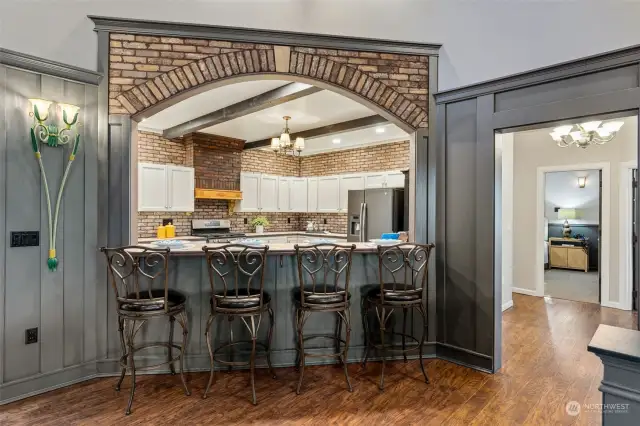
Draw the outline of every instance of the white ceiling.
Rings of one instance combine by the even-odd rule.
[[[369,116],[375,114],[370,109],[346,97],[329,91],[323,91],[260,111],[202,130],[202,132],[243,139],[249,142],[279,136],[284,126],[283,116],[290,116],[289,126],[292,133]]]
[[[251,142],[279,136],[284,126],[283,116],[290,116],[289,126],[292,134],[302,131],[375,115],[369,108],[351,99],[327,90],[324,90],[304,97],[250,114],[201,130],[202,132],[241,139]],[[282,80],[260,80],[233,84],[210,90],[184,100],[142,121],[138,126],[140,130],[160,133],[164,130],[236,103],[290,83]],[[384,133],[377,133],[373,127],[308,139],[303,154],[307,155],[334,150],[408,139],[408,134],[393,124],[389,123],[377,128],[384,129]],[[340,144],[333,143],[333,139],[340,139]]]
[[[228,85],[204,92],[186,99],[144,120],[139,124],[139,128],[143,130],[159,132],[220,109],[265,92],[272,90],[290,83],[290,81],[274,80],[256,80]]]

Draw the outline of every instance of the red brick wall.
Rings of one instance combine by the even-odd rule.
[[[267,173],[282,176],[300,176],[300,157],[277,155],[271,151],[258,149],[249,149],[242,152],[242,171],[247,172],[252,172]]]
[[[185,160],[186,154],[185,145],[182,140],[169,140],[164,138],[160,135],[153,133],[140,131],[138,134],[138,162],[162,164],[185,165]]]

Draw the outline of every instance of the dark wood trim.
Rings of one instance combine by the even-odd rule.
[[[436,346],[436,357],[442,359],[464,366],[491,373],[493,372],[493,361],[491,356],[468,350],[454,345],[438,342]]]
[[[98,85],[102,78],[103,74],[96,72],[73,66],[10,50],[6,49],[0,48],[0,64],[18,68],[29,71],[57,77],[92,85]]]
[[[257,95],[183,123],[170,128],[163,131],[163,137],[170,139],[176,138],[188,133],[194,132],[269,108],[289,102],[322,91],[319,87],[312,86],[302,83],[294,82]]]
[[[443,91],[436,93],[436,103],[444,103],[473,98],[486,94],[508,91],[515,89],[568,78],[636,63],[640,61],[640,45],[635,45],[599,54],[590,56],[576,60],[561,63],[478,83]]]
[[[94,16],[89,14],[88,18],[94,22],[96,31],[104,31],[112,33],[120,33],[154,35],[172,37],[200,38],[218,40],[292,46],[298,46],[392,53],[415,55],[437,55],[442,44],[432,43],[424,43],[333,35],[234,27],[134,19]]]
[[[387,119],[379,115],[370,116],[343,122],[333,124],[313,129],[302,131],[291,135],[292,138],[301,137],[306,139],[310,139],[331,134],[336,134],[370,127],[382,124],[390,123]],[[271,138],[261,140],[245,144],[245,149],[252,149],[270,146],[271,142]]]

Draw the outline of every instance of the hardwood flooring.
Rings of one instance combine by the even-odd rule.
[[[251,406],[247,372],[218,373],[208,400],[200,399],[208,375],[203,373],[188,374],[192,396],[184,397],[178,375],[139,376],[132,416],[124,416],[129,387],[128,377],[119,393],[113,390],[116,378],[96,379],[0,407],[0,425],[134,424],[175,425],[215,424],[314,425],[338,424],[367,425],[485,425],[541,425],[560,424],[595,425],[601,422],[600,413],[581,412],[576,418],[565,414],[565,403],[573,400],[583,403],[597,403],[602,401],[598,386],[602,376],[602,366],[598,358],[585,349],[599,323],[632,328],[637,320],[632,313],[601,307],[595,304],[514,295],[515,306],[503,315],[503,368],[495,375],[486,374],[441,360],[426,361],[431,384],[424,384],[417,361],[388,363],[384,393],[378,392],[377,385],[380,364],[371,362],[364,371],[358,364],[349,364],[354,393],[347,392],[341,367],[307,367],[301,395],[296,397],[297,373],[292,369],[277,369],[278,380],[271,379],[265,370],[259,370],[256,379],[258,406]]]

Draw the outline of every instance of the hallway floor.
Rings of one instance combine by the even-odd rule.
[[[200,399],[207,375],[203,373],[188,374],[192,397],[183,396],[178,376],[156,375],[139,378],[132,415],[124,417],[130,383],[127,378],[120,393],[114,391],[115,378],[96,379],[3,406],[0,410],[0,425],[113,424],[219,424],[314,425],[339,424],[375,426],[396,424],[409,425],[533,425],[564,424],[595,425],[601,422],[600,413],[582,411],[576,418],[565,414],[565,404],[573,400],[583,403],[600,403],[601,397],[598,386],[602,377],[602,363],[585,349],[600,322],[631,329],[637,320],[632,313],[592,304],[514,294],[514,306],[503,314],[503,368],[493,376],[441,360],[425,361],[432,384],[423,383],[417,361],[407,363],[397,362],[388,364],[385,392],[381,393],[376,387],[380,364],[371,362],[364,371],[358,363],[349,366],[354,392],[346,392],[341,367],[308,367],[305,371],[305,382],[300,397],[294,393],[298,374],[291,368],[277,369],[278,380],[274,381],[261,369],[256,378],[258,406],[251,406],[247,374],[243,372],[219,373],[208,400]]]
[[[544,271],[545,289],[545,295],[554,298],[599,304],[599,276],[597,271],[589,272],[561,269],[550,269]]]

